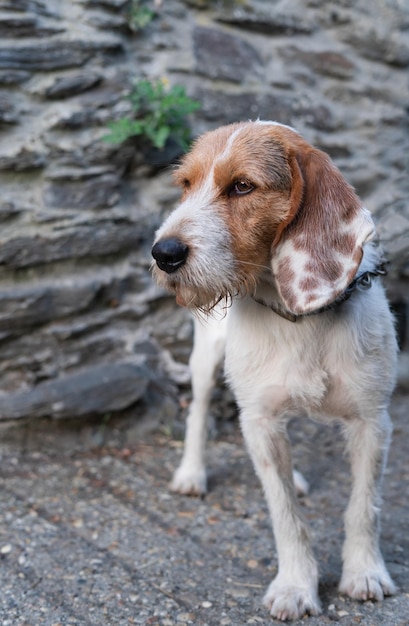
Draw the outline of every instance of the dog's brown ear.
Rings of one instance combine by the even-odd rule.
[[[290,199],[291,208],[287,219],[278,230],[273,244],[271,265],[277,288],[286,308],[296,315],[306,314],[332,303],[352,282],[362,258],[364,243],[374,236],[375,228],[369,211],[362,206],[352,187],[348,184],[326,154],[306,144],[299,142],[295,149],[290,151],[288,158],[292,174],[292,191]]]

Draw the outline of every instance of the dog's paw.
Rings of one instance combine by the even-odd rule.
[[[195,468],[187,467],[182,464],[175,472],[169,487],[172,492],[192,496],[202,496],[206,494],[207,488],[207,480],[205,468]]]
[[[263,603],[269,610],[271,615],[277,619],[282,621],[298,619],[307,614],[315,616],[321,614],[321,606],[315,586],[309,587],[303,587],[295,586],[290,584],[286,585],[275,580],[270,585],[264,597]]]
[[[347,570],[343,573],[339,588],[340,592],[354,599],[364,601],[371,600],[382,601],[385,596],[394,595],[397,591],[396,587],[383,564],[381,567],[371,570],[365,570],[356,572]]]

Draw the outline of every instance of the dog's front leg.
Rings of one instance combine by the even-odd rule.
[[[273,616],[281,620],[298,619],[305,614],[318,615],[321,611],[318,595],[318,569],[311,548],[308,530],[298,508],[293,480],[290,444],[287,436],[285,423],[262,411],[258,415],[253,412],[242,411],[241,416],[242,428],[246,443],[257,473],[263,486],[271,515],[278,556],[279,566],[277,575],[268,588],[264,601]]]
[[[388,413],[384,410],[379,420],[360,418],[353,418],[346,423],[345,429],[350,456],[353,482],[351,496],[345,517],[345,526],[346,536],[343,551],[343,572],[339,590],[354,598],[361,600],[373,599],[380,601],[386,595],[393,595],[397,591],[385,566],[379,544],[380,485],[390,440],[391,424]]]
[[[194,319],[194,343],[190,361],[190,365],[192,385],[192,401],[188,412],[183,456],[180,464],[173,477],[170,487],[172,491],[187,495],[199,496],[205,494],[207,489],[207,479],[204,454],[207,436],[207,415],[216,372],[224,354],[226,329],[226,317],[216,317],[205,320]]]

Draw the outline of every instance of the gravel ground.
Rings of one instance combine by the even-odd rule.
[[[73,433],[49,426],[26,446],[24,437],[4,438],[1,445],[0,556],[0,626],[127,625],[138,624],[164,626],[191,624],[215,626],[276,623],[261,605],[262,596],[277,568],[276,555],[264,498],[237,429],[225,429],[209,444],[210,492],[204,500],[169,495],[166,484],[181,455],[181,443],[162,433],[150,434],[132,444],[115,443],[115,432],[106,431],[111,444],[92,449],[80,443],[68,450]],[[311,495],[300,500],[305,515],[309,520],[321,569],[320,593],[324,611],[320,618],[306,618],[292,623],[313,625],[332,624],[372,626],[401,626],[409,624],[409,526],[408,395],[396,394],[393,405],[395,432],[385,479],[382,540],[384,557],[401,592],[381,603],[356,603],[337,594],[337,584],[341,570],[342,514],[348,496],[349,476],[337,427],[299,420],[291,425],[295,461],[311,484]]]

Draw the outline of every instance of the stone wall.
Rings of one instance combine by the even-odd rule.
[[[173,384],[185,379],[186,371],[175,362],[187,362],[192,330],[188,316],[152,284],[148,269],[153,231],[178,198],[165,165],[172,155],[143,153],[136,145],[112,146],[101,141],[108,121],[124,115],[129,108],[124,96],[136,79],[146,76],[185,85],[189,94],[201,102],[202,108],[191,119],[194,134],[237,120],[261,117],[293,125],[308,139],[329,153],[372,211],[391,262],[388,285],[401,313],[407,308],[409,271],[408,80],[409,54],[409,5],[401,0],[337,0],[242,1],[164,0],[155,4],[156,18],[139,34],[129,30],[129,0],[2,0],[0,4],[0,190],[0,419],[104,415],[135,406],[137,415],[153,405],[170,416],[178,409],[172,398]]]

